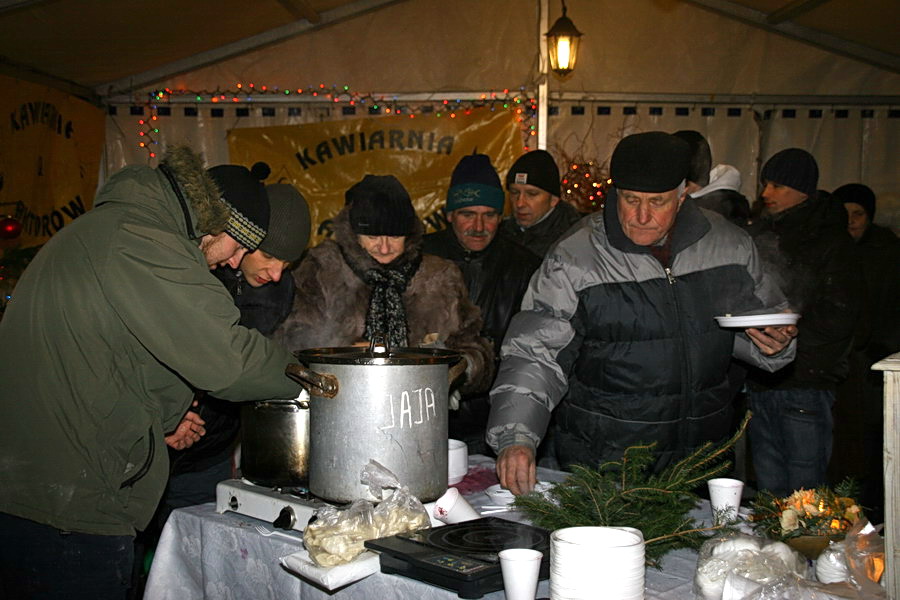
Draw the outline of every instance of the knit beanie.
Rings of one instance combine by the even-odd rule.
[[[446,213],[462,208],[472,206],[487,206],[502,214],[504,206],[505,194],[498,175],[486,154],[471,154],[462,158],[453,171],[447,198]]]
[[[833,191],[833,195],[844,204],[849,203],[855,203],[861,205],[867,214],[870,222],[874,220],[876,198],[874,193],[868,186],[857,183],[850,183],[842,186]]]
[[[272,184],[265,187],[270,206],[270,222],[267,234],[258,248],[273,257],[289,262],[293,262],[300,258],[307,245],[310,235],[310,214],[308,206],[303,196],[291,184]]]
[[[690,167],[687,179],[703,187],[709,184],[710,177],[710,173],[712,166],[711,152],[709,144],[705,137],[698,132],[693,130],[678,130],[673,135],[680,138],[689,144],[691,154],[690,159]]]
[[[622,139],[614,149],[610,162],[610,176],[616,189],[655,193],[669,191],[678,187],[687,178],[690,167],[690,148],[687,142],[680,138],[661,131],[654,131],[630,135]]]
[[[408,193],[399,180],[390,174],[382,176],[367,174],[363,179],[348,189],[345,194],[346,203],[349,207],[349,217],[352,230],[359,235],[386,236],[409,236],[413,231],[417,217]]]
[[[811,198],[815,196],[819,176],[817,164],[813,156],[807,151],[797,148],[789,148],[781,151],[772,156],[764,165],[761,174],[761,181],[766,182],[772,182],[795,189]]]
[[[532,185],[545,191],[554,196],[560,196],[560,175],[559,170],[551,154],[544,150],[534,150],[519,157],[512,166],[506,176],[506,184],[507,190],[511,184]]]
[[[261,181],[268,177],[271,168],[264,162],[256,162],[250,170],[243,166],[235,165],[221,165],[210,168],[208,172],[220,189],[223,201],[230,207],[231,211],[225,230],[228,234],[249,251],[256,250],[266,235],[266,231],[269,224],[270,209],[266,193]]]

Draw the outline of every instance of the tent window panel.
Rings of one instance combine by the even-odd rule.
[[[276,109],[273,107],[262,107],[261,112],[261,117],[272,118],[276,116]]]
[[[345,116],[351,116],[356,114],[356,107],[354,106],[346,106],[342,107],[342,114]]]
[[[144,107],[142,106],[131,106],[130,109],[130,115],[135,116],[140,116],[144,115]]]
[[[224,116],[224,109],[220,108],[212,108],[210,111],[210,116],[214,118],[223,118]]]
[[[237,117],[248,117],[250,116],[250,112],[249,108],[245,107],[238,107],[240,108],[236,108],[235,113]]]
[[[685,117],[690,115],[690,111],[689,107],[676,107],[675,110],[675,115],[678,116],[685,116]]]
[[[585,107],[583,106],[572,106],[571,109],[571,114],[574,116],[583,116],[585,113]]]
[[[288,109],[287,113],[289,117],[293,117],[300,116],[301,114],[301,108],[299,107],[288,107]]]
[[[871,119],[875,117],[874,112],[876,112],[872,109],[864,109],[862,110],[861,111],[861,118],[866,119]]]
[[[701,110],[701,116],[706,117],[711,117],[715,116],[717,110],[713,107],[702,107]]]
[[[783,109],[782,112],[782,118],[788,119],[792,119],[796,117],[796,109]]]
[[[649,107],[649,114],[652,116],[659,116],[663,115],[663,107],[657,106],[653,106]]]
[[[111,106],[108,106],[108,115],[112,116],[116,116],[118,113],[118,107],[113,105],[109,105]]]
[[[727,109],[727,116],[730,117],[740,117],[742,113],[742,109],[740,108],[739,108],[732,107]]]
[[[636,115],[637,113],[637,107],[635,106],[625,106],[627,107],[623,107],[623,115]]]
[[[597,109],[597,115],[600,116],[607,116],[611,115],[611,107],[609,106],[598,106]]]
[[[834,111],[834,115],[836,119],[847,119],[849,116],[849,110],[845,109],[837,109]]]
[[[889,109],[888,112],[888,118],[900,118],[900,109]]]
[[[551,116],[558,116],[559,114],[559,106],[553,105],[549,106],[548,107],[548,115]]]
[[[818,119],[822,118],[824,112],[820,109],[810,109],[808,114],[808,118],[813,119]]]
[[[195,107],[185,107],[183,112],[185,117],[197,117],[198,115],[198,109]]]

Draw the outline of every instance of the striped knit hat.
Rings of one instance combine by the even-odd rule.
[[[270,210],[267,196],[262,181],[272,172],[265,162],[257,162],[249,171],[245,166],[233,165],[220,165],[209,169],[208,173],[214,179],[222,194],[222,199],[231,210],[225,231],[250,252],[257,249],[264,238],[268,227]]]

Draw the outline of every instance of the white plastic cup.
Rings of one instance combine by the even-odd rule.
[[[534,600],[536,595],[538,581],[543,553],[537,550],[522,548],[505,549],[498,553],[500,562],[505,592],[507,600]]]
[[[708,481],[709,492],[713,518],[715,524],[719,524],[722,518],[727,522],[737,518],[739,508],[742,494],[743,482],[737,479],[725,478],[716,478]]]
[[[481,517],[461,494],[457,488],[451,487],[439,498],[435,502],[433,513],[434,517],[443,522],[449,524],[457,523],[477,519]]]
[[[452,439],[448,439],[448,485],[453,485],[460,482],[464,478],[468,471],[468,453],[467,446],[463,441]]]

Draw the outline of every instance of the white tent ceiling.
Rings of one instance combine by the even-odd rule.
[[[61,87],[94,101],[162,86],[210,89],[252,79],[287,88],[337,80],[360,90],[400,92],[475,91],[529,85],[536,79],[540,0],[461,0],[451,3],[428,0],[254,0],[163,0],[151,3],[128,0],[0,0],[0,72]],[[568,14],[585,34],[583,59],[573,79],[555,86],[557,92],[570,94],[835,95],[894,97],[900,95],[900,1],[884,0],[568,0]],[[550,23],[560,14],[557,1],[549,0]]]

